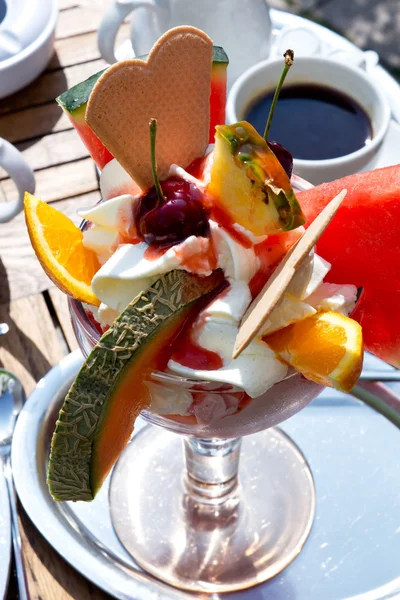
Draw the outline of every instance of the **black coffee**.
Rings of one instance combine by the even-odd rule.
[[[356,102],[346,95],[328,87],[311,84],[296,84],[285,86],[281,91],[276,107],[268,139],[278,142],[291,152],[294,158],[313,160],[331,159],[346,155],[360,149],[371,140],[372,132],[371,123],[367,114]],[[246,112],[245,118],[263,135],[266,122],[274,93],[269,93],[255,101]]]
[[[5,3],[5,0],[0,0],[0,24],[4,19],[7,11],[7,7]]]

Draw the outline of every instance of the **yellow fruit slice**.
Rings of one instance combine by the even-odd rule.
[[[240,122],[232,125],[217,125],[215,135],[215,145],[207,193],[212,199],[212,209],[218,222],[222,215],[232,223],[236,223],[258,236],[276,234],[295,229],[306,222],[286,173],[266,142],[248,122]]]
[[[331,311],[317,314],[295,323],[268,336],[264,337],[265,341],[283,361],[294,367],[308,379],[339,390],[345,392],[349,392],[358,380],[362,369],[363,359],[363,343],[361,327],[356,321],[339,313]]]
[[[53,207],[35,197],[30,194],[26,193],[24,203],[26,223],[31,242],[37,256],[43,268],[48,276],[60,290],[76,299],[86,303],[98,306],[100,302],[93,292],[91,285],[92,278],[100,267],[96,254],[83,246],[83,233],[68,217]]]

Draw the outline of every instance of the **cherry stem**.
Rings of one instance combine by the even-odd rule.
[[[285,80],[287,74],[294,61],[294,54],[293,50],[289,49],[284,53],[284,67],[279,81],[276,88],[270,109],[264,133],[263,137],[265,141],[268,141],[268,137],[272,121],[273,116],[278,98],[283,84]]]
[[[152,118],[149,123],[150,137],[151,164],[152,173],[154,182],[155,190],[156,190],[159,202],[160,207],[163,203],[163,193],[158,176],[157,171],[157,167],[155,149],[156,142],[157,122],[156,118]]]

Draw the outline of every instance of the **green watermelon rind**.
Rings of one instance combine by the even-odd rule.
[[[104,69],[94,74],[82,82],[74,86],[56,98],[57,103],[63,108],[63,110],[71,115],[77,110],[83,107],[88,102],[90,94],[98,80],[105,71],[107,69]],[[213,46],[213,68],[223,66],[227,66],[229,62],[228,56],[222,47],[217,46]],[[144,61],[148,58],[147,54],[136,58]]]

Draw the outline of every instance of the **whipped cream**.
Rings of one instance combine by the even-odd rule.
[[[251,242],[246,248],[217,223],[210,219],[210,237],[192,236],[162,252],[153,252],[147,244],[137,239],[133,216],[139,196],[129,177],[116,161],[111,161],[101,173],[101,188],[104,197],[109,199],[93,208],[79,211],[81,216],[91,221],[92,225],[84,234],[84,244],[96,252],[102,266],[93,278],[92,287],[101,304],[93,313],[102,326],[108,326],[116,317],[139,293],[145,290],[161,275],[175,269],[183,269],[206,277],[216,268],[222,268],[229,286],[200,313],[190,332],[193,342],[204,349],[217,354],[223,363],[220,369],[200,370],[186,366],[174,359],[168,362],[169,371],[181,376],[234,386],[243,390],[252,398],[259,397],[287,375],[288,367],[279,361],[261,337],[314,314],[319,310],[333,310],[349,314],[355,305],[357,292],[355,286],[324,283],[324,279],[330,269],[330,264],[312,251],[298,270],[260,333],[236,359],[232,359],[233,348],[241,321],[252,299],[249,284],[261,265],[255,246],[266,238],[256,238],[240,226],[235,228]],[[170,393],[160,384],[150,382],[152,401],[150,410],[159,414],[194,415],[199,423],[206,423],[232,414],[239,408],[237,394],[207,392],[195,398],[188,390]],[[176,165],[171,165],[170,174],[185,178],[201,188],[204,184]],[[282,249],[288,247],[302,234],[302,227],[282,237]],[[272,254],[270,259],[263,255],[263,267],[271,259],[271,264],[276,260]]]
[[[287,367],[281,363],[263,340],[263,336],[315,314],[317,309],[330,310],[339,310],[345,314],[349,313],[354,306],[356,295],[356,286],[337,286],[333,284],[324,284],[323,279],[330,269],[330,264],[312,251],[307,260],[298,271],[262,329],[259,336],[254,339],[238,358],[232,360],[232,353],[241,320],[252,298],[247,283],[229,278],[231,285],[228,291],[223,292],[202,311],[193,326],[194,341],[200,346],[219,355],[223,362],[222,368],[214,370],[204,370],[192,369],[171,359],[167,365],[171,371],[182,376],[229,383],[241,387],[250,397],[255,398],[266,392],[271,386],[284,378],[287,373]]]
[[[344,285],[324,282],[307,298],[308,303],[317,310],[342,312],[342,314],[349,315],[354,310],[357,300],[357,289],[354,285],[348,284]]]
[[[122,195],[127,194],[135,196],[142,192],[139,186],[134,182],[130,176],[117,161],[115,158],[106,164],[101,173],[100,178],[100,186],[101,196],[104,201],[115,198]]]
[[[212,241],[216,252],[218,267],[223,269],[226,278],[230,281],[240,281],[248,283],[257,272],[260,267],[260,261],[256,255],[253,247],[245,248],[239,243],[226,231],[214,221],[210,220],[210,229]]]
[[[86,247],[94,251],[102,265],[110,258],[121,243],[127,238],[132,239],[136,234],[133,215],[134,213],[134,206],[137,201],[137,197],[127,194],[122,195],[98,204],[94,207],[86,209],[81,209],[77,212],[79,216],[91,222],[91,226],[83,232],[84,237],[83,242]]]
[[[97,297],[108,306],[120,312],[141,292],[145,290],[161,275],[175,269],[185,269],[185,263],[190,263],[190,258],[196,258],[196,263],[200,254],[207,252],[210,241],[206,238],[199,238],[191,236],[183,242],[172,247],[158,258],[152,259],[146,258],[147,244],[143,242],[121,245],[95,275],[92,281],[92,288]],[[205,257],[198,274],[206,276],[211,274],[212,268]]]
[[[312,250],[303,264],[296,272],[286,289],[286,294],[289,294],[300,300],[303,300],[312,294],[316,290],[330,270],[331,266],[328,262],[318,255]]]
[[[247,306],[240,298],[241,294],[237,284],[233,284],[224,299],[225,311],[221,310],[223,306],[223,301],[217,298],[200,313],[198,320],[193,327],[196,332],[198,322],[202,323],[195,340],[198,345],[219,355],[223,362],[223,366],[215,370],[197,370],[180,364],[173,360],[169,360],[168,367],[172,372],[187,377],[232,384],[241,388],[251,397],[257,397],[286,376],[287,367],[277,359],[274,353],[261,338],[255,338],[237,359],[232,359],[232,353],[239,326],[240,321]]]

